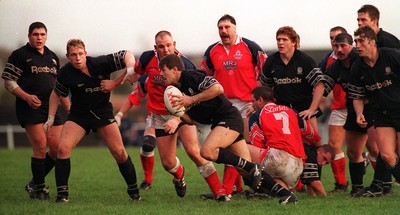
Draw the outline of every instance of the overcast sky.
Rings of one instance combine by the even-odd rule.
[[[48,35],[47,46],[60,55],[64,55],[66,42],[71,38],[81,38],[85,43],[89,55],[105,54],[124,49],[132,50],[136,56],[146,50],[153,48],[155,34],[160,30],[169,30],[177,42],[177,48],[187,54],[193,54],[203,53],[210,44],[219,40],[216,24],[218,19],[224,14],[228,13],[236,17],[238,34],[255,41],[266,51],[276,50],[275,33],[279,27],[287,25],[292,26],[301,37],[301,49],[312,49],[329,48],[329,41],[328,34],[331,27],[339,25],[344,27],[351,33],[357,28],[356,11],[364,4],[373,4],[379,8],[381,13],[380,26],[400,38],[400,0],[373,1],[349,0],[282,0],[278,1],[256,0],[113,0],[0,0],[0,48],[11,51],[26,43],[28,25],[35,21],[42,21],[48,26]]]

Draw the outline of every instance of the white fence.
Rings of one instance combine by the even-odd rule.
[[[15,146],[14,135],[14,133],[25,133],[25,129],[23,128],[19,125],[13,125],[9,124],[7,125],[0,125],[0,133],[6,133],[7,148],[10,150],[14,150]],[[134,123],[132,127],[137,130],[144,130],[146,126],[146,124],[144,123]]]
[[[25,129],[23,128],[19,125],[13,125],[7,124],[9,125],[0,125],[0,133],[6,133],[7,144],[7,148],[10,150],[14,150],[15,146],[14,139],[14,133],[25,133]]]

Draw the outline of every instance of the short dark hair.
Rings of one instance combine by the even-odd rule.
[[[379,9],[373,5],[367,4],[364,5],[356,12],[361,13],[368,13],[370,18],[372,19],[370,20],[374,20],[377,19],[379,22],[380,14]]]
[[[159,68],[161,69],[165,66],[169,69],[171,69],[176,66],[179,71],[183,71],[184,65],[184,64],[181,58],[175,54],[171,54],[162,58],[159,63]]]
[[[228,20],[229,21],[233,24],[236,25],[236,21],[234,17],[228,14],[225,14],[218,20],[217,25],[218,27],[218,24],[222,21]]]
[[[341,42],[347,43],[351,45],[353,44],[353,39],[351,35],[347,33],[341,33],[339,34],[338,34],[335,38],[333,42],[336,43],[343,43]]]
[[[340,31],[342,33],[347,33],[347,31],[344,27],[340,26],[336,26],[332,28],[331,27],[330,32],[336,31]]]
[[[331,163],[334,160],[335,156],[335,149],[334,151],[333,147],[328,144],[325,144],[319,147],[319,148],[328,153],[331,155],[331,160],[327,162]]]
[[[376,43],[377,39],[376,34],[374,30],[369,26],[365,26],[358,28],[354,33],[354,37],[362,37],[366,38],[370,40],[374,40]]]
[[[298,45],[300,41],[300,37],[297,33],[293,28],[293,27],[288,26],[284,26],[280,28],[279,28],[276,33],[276,39],[279,35],[284,34],[288,36],[290,40],[296,44],[296,46]]]
[[[157,37],[163,37],[167,35],[171,37],[172,37],[172,35],[169,31],[163,30],[159,31],[155,36],[155,39],[157,39]]]
[[[47,29],[44,23],[40,22],[33,22],[29,27],[28,32],[29,36],[33,31],[35,29],[40,28],[44,28],[47,34]]]
[[[252,90],[252,94],[255,99],[257,99],[261,97],[265,102],[273,102],[274,100],[273,89],[271,87],[265,86],[258,86]]]

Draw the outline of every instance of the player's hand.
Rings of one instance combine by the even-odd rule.
[[[312,117],[315,112],[316,111],[313,111],[309,109],[305,110],[299,113],[299,115],[302,119],[307,120],[308,120]]]
[[[179,109],[182,107],[186,107],[189,106],[194,103],[193,97],[183,94],[181,95],[172,95],[172,101],[173,99],[172,107]]]
[[[364,115],[362,114],[358,114],[356,120],[357,124],[362,128],[365,128],[366,127],[368,123],[365,119]]]
[[[31,108],[36,109],[40,107],[41,105],[41,100],[35,95],[29,95],[25,100]]]
[[[114,80],[102,80],[100,84],[100,85],[102,92],[107,93],[111,91],[116,88],[117,84],[115,84]]]
[[[181,122],[182,121],[178,118],[180,117],[174,117],[170,118],[167,122],[163,124],[163,127],[166,133],[171,134],[175,133],[178,127],[178,126]]]
[[[255,112],[255,110],[253,106],[250,106],[250,107],[246,109],[246,116],[249,117]]]
[[[135,72],[133,67],[129,67],[128,69],[127,67],[127,73],[124,77],[122,82],[120,83],[122,84],[126,82],[127,81],[129,81],[133,86],[133,83],[137,81],[139,77],[140,76],[136,73]]]
[[[121,120],[123,116],[123,113],[122,112],[118,112],[114,117],[118,126],[120,127],[121,125]]]
[[[54,122],[54,116],[49,115],[48,118],[43,127],[45,132],[48,134],[50,134],[51,127],[53,126]]]

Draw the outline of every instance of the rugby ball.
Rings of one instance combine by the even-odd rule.
[[[167,109],[172,115],[179,117],[183,116],[183,115],[185,112],[185,107],[180,107],[182,108],[178,109],[177,108],[172,106],[175,98],[172,97],[172,95],[182,95],[182,93],[177,87],[173,86],[169,86],[165,89],[164,94],[164,102]]]

